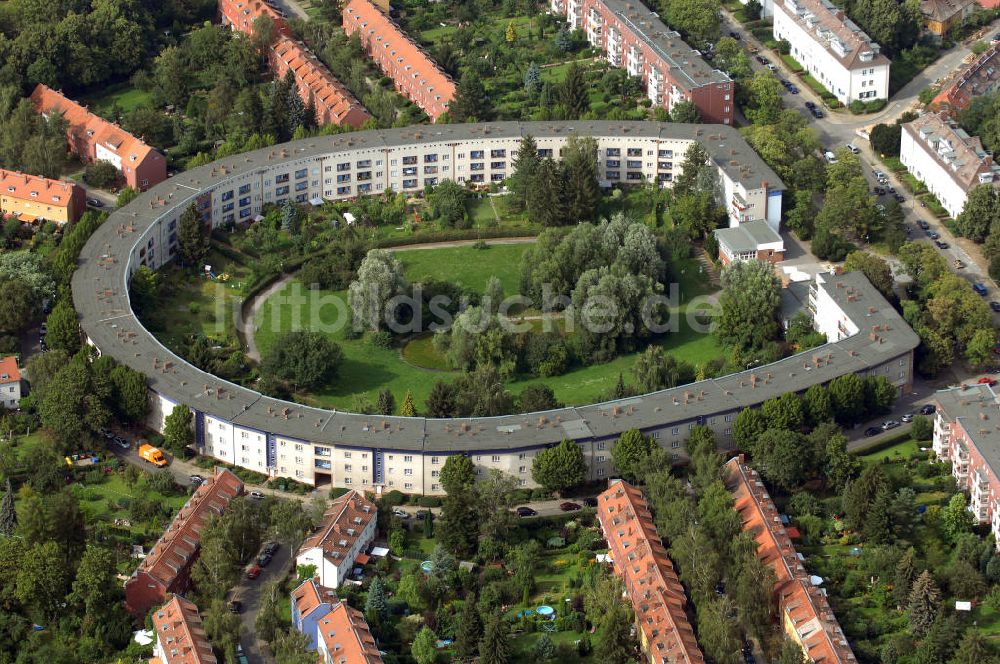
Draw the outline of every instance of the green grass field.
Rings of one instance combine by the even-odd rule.
[[[457,283],[483,293],[491,276],[497,276],[503,284],[506,295],[515,294],[518,288],[521,257],[530,244],[518,244],[506,245],[494,244],[485,249],[478,249],[470,246],[445,249],[415,249],[396,252],[404,266],[408,280],[415,282],[431,277]]]
[[[913,454],[919,451],[920,445],[915,439],[909,439],[887,448],[868,454],[861,455],[860,458],[867,463],[876,463],[880,462],[884,459],[907,459]]]
[[[102,115],[108,114],[116,103],[121,110],[126,113],[148,104],[151,100],[151,94],[133,87],[128,82],[108,87],[100,96],[90,97],[85,100],[95,113]]]
[[[188,339],[193,335],[202,334],[210,338],[221,339],[235,334],[233,311],[242,301],[250,275],[250,269],[227,259],[213,250],[207,260],[218,277],[228,273],[229,280],[212,279],[170,266],[161,271],[165,286],[166,295],[162,297],[159,306],[143,315],[143,319],[163,342],[172,350],[179,351],[186,347]]]
[[[362,393],[373,399],[380,389],[389,389],[400,401],[407,390],[411,391],[420,409],[436,381],[453,378],[458,373],[443,370],[444,362],[435,352],[428,336],[413,342],[403,349],[374,347],[363,339],[349,339],[346,330],[348,309],[345,291],[307,293],[296,280],[266,300],[256,321],[256,340],[262,354],[266,354],[281,333],[295,329],[312,329],[326,332],[344,350],[344,360],[335,384],[325,390],[300,397],[311,405],[349,409]],[[527,245],[498,245],[483,251],[468,247],[399,252],[409,278],[432,277],[462,282],[481,291],[491,273],[500,277],[508,294],[516,293],[520,258]],[[628,381],[638,354],[633,353],[604,364],[576,368],[561,376],[546,378],[523,378],[512,381],[508,387],[515,395],[531,384],[544,383],[552,387],[558,399],[570,406],[593,402],[612,388],[621,373]],[[691,298],[711,292],[711,288],[702,277],[694,260],[676,266],[681,302],[674,313],[680,316],[677,331],[661,338],[656,342],[676,357],[698,365],[719,356],[723,352],[713,336],[692,330],[683,315]],[[288,306],[296,290],[307,295],[299,306]]]

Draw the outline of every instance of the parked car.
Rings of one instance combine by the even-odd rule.
[[[920,408],[920,413],[923,415],[928,415],[936,413],[936,406],[933,404],[926,404]]]
[[[249,498],[256,500],[262,500],[265,496],[261,491],[253,490],[249,492]]]
[[[888,420],[883,422],[881,426],[882,430],[887,431],[896,428],[900,426],[900,422],[896,420]]]
[[[518,516],[522,518],[529,517],[537,516],[537,511],[529,507],[522,506],[515,509]]]
[[[912,422],[914,415],[911,413],[905,413],[905,414],[901,416],[900,420],[904,423],[908,423]]]
[[[924,230],[929,230],[930,226],[928,222],[924,220],[918,220],[917,223],[920,228]]]
[[[584,499],[584,504],[588,507],[597,507],[598,501],[596,497],[588,497]]]
[[[875,169],[873,169],[872,174],[878,179],[884,179],[886,178],[885,173],[879,170]]]
[[[873,187],[873,193],[874,193],[879,196],[883,195],[886,193],[884,188],[880,186],[877,186]]]
[[[271,562],[272,558],[271,554],[264,552],[259,554],[256,560],[258,565],[262,568],[267,566]]]
[[[119,447],[122,451],[127,451],[131,449],[130,443],[123,438],[119,436],[120,437],[115,437],[114,441],[115,445]]]
[[[977,382],[979,384],[984,384],[992,387],[997,383],[996,379],[986,376],[979,378]]]
[[[431,512],[428,510],[419,510],[416,514],[416,519],[421,521],[425,520],[431,516]]]
[[[276,554],[280,547],[280,543],[272,541],[267,543],[264,548],[264,551],[268,554],[272,556]]]
[[[849,150],[854,154],[858,154],[860,153],[860,149],[853,144],[854,143],[848,143],[846,147]]]
[[[944,250],[948,249],[950,246],[948,243],[940,240],[935,240],[935,244],[939,249]]]
[[[804,104],[806,108],[811,110],[815,108],[816,108],[816,104],[814,102],[806,100]]]
[[[795,95],[799,94],[800,90],[793,83],[788,89],[791,94]]]
[[[985,296],[988,294],[988,290],[983,283],[974,283],[972,287],[977,294],[981,296]]]
[[[872,437],[882,432],[881,428],[875,427],[868,427],[864,433],[865,437]]]
[[[194,486],[198,486],[202,484],[206,481],[204,477],[194,474],[189,476],[190,483]]]
[[[925,231],[926,236],[932,240],[936,240],[940,238],[940,236],[937,232],[930,230],[926,230],[928,231]]]
[[[994,301],[990,301],[989,304],[990,308],[995,312],[1000,312],[1000,302]]]
[[[399,508],[395,508],[391,511],[393,515],[401,519],[405,520],[410,518],[410,514],[403,510]]]
[[[810,109],[812,114],[815,118],[820,119],[824,117],[824,113],[821,109],[817,108]]]
[[[896,193],[892,196],[897,202],[901,203],[905,202],[905,198],[902,194]]]
[[[262,570],[261,567],[255,564],[246,569],[246,574],[247,578],[252,580],[257,579],[260,575]]]
[[[888,193],[895,194],[896,192],[895,188],[891,185],[886,187]]]
[[[581,505],[573,502],[568,501],[560,504],[560,510],[564,512],[576,511],[581,509]]]
[[[94,198],[86,198],[86,204],[91,207],[98,208],[103,208],[103,202],[98,199]]]
[[[953,264],[954,269],[963,269],[967,266],[966,265],[963,261],[959,259],[954,259]]]
[[[739,32],[731,31],[729,34],[731,38],[738,41],[741,40],[741,35]]]
[[[229,602],[228,609],[232,613],[238,614],[242,612],[242,603],[238,600],[233,600]]]
[[[824,152],[824,157],[828,163],[833,164],[839,163],[835,154],[831,151]]]

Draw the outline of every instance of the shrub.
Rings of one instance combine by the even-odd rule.
[[[996,281],[1000,281],[1000,254],[992,258],[989,265],[989,273],[990,277]]]
[[[877,99],[865,103],[865,112],[870,113],[878,112],[885,108],[887,101],[886,99]]]
[[[780,54],[785,55],[789,55],[791,50],[791,46],[789,40],[782,39],[777,42],[777,49]]]
[[[392,336],[388,331],[382,330],[365,333],[365,340],[367,344],[375,348],[387,349],[392,346]]]
[[[849,109],[852,114],[860,114],[865,112],[865,104],[860,100],[852,100],[849,106]]]
[[[113,164],[107,161],[97,161],[86,166],[83,177],[86,184],[103,189],[108,189],[115,185],[119,178],[120,174]]]
[[[405,500],[405,496],[399,490],[392,490],[383,495],[382,501],[387,505],[395,507],[403,504]]]
[[[330,499],[335,499],[345,494],[350,490],[344,487],[335,487],[330,489],[329,494],[328,493]]]
[[[434,496],[422,496],[417,499],[418,506],[423,507],[430,508],[435,507],[439,507],[443,504],[441,498]]]

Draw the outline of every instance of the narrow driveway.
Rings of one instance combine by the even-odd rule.
[[[283,579],[289,572],[292,564],[291,553],[287,546],[282,545],[276,553],[271,562],[255,580],[248,579],[245,574],[241,575],[241,580],[230,592],[229,599],[239,601],[242,605],[241,619],[242,627],[241,643],[250,664],[269,664],[275,660],[265,642],[256,637],[256,619],[260,609],[262,589],[269,583],[277,579]],[[287,602],[288,597],[284,595],[280,600],[283,607]]]
[[[304,21],[308,21],[312,18],[305,10],[297,0],[274,0],[274,4],[287,15],[297,17]]]

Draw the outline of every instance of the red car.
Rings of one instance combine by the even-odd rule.
[[[987,376],[984,376],[977,381],[978,384],[984,384],[993,387],[997,382],[996,380]]]
[[[581,509],[580,505],[576,503],[567,501],[560,504],[560,510],[564,512],[576,511]]]
[[[246,574],[247,578],[252,580],[258,578],[262,570],[260,566],[255,564],[246,569]]]

